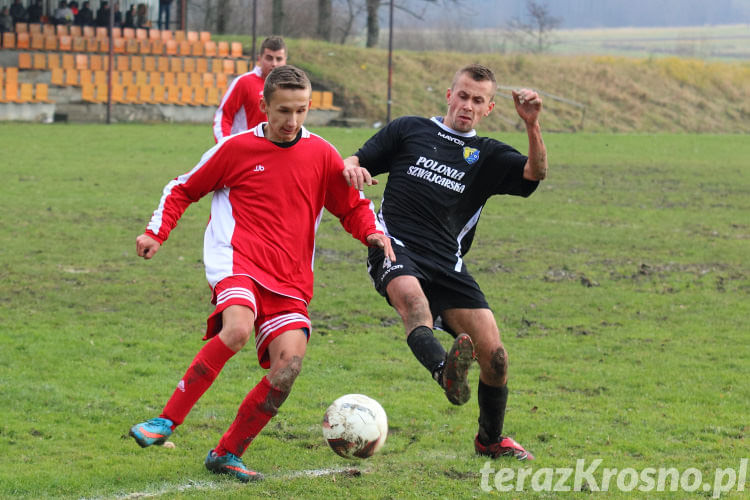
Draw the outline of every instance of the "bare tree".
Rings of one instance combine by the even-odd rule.
[[[377,46],[379,38],[379,28],[378,11],[380,7],[389,5],[391,0],[367,0],[367,37],[366,46],[368,48]],[[397,2],[394,0],[394,9],[407,14],[421,21],[427,6],[424,6],[422,13],[409,9],[406,2]],[[421,0],[424,2],[434,4],[441,2],[445,4],[460,4],[461,0]]]
[[[346,11],[336,11],[337,22],[335,30],[340,33],[337,41],[341,44],[345,44],[347,40],[352,33],[356,21],[360,16],[366,7],[360,0],[345,0]]]
[[[332,0],[318,0],[318,12],[317,35],[318,38],[329,42],[331,38],[332,18]]]
[[[283,35],[283,23],[284,19],[283,0],[272,0],[272,34],[277,35]]]
[[[551,15],[547,5],[533,0],[527,0],[526,7],[527,12],[530,22],[524,22],[516,18],[512,19],[508,24],[506,30],[507,36],[523,48],[536,53],[541,53],[546,51],[554,42],[552,33],[560,24],[562,19]]]

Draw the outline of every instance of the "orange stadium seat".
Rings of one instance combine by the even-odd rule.
[[[98,39],[97,39],[93,37],[84,37],[86,49],[87,52],[96,52],[99,50],[99,46]]]
[[[197,58],[196,61],[196,65],[195,72],[200,73],[204,73],[208,72],[208,60],[204,58]]]
[[[321,91],[312,91],[311,94],[311,109],[318,109],[321,107],[322,99]]]
[[[6,80],[5,85],[5,102],[19,102],[18,89],[18,82],[16,81],[11,82]]]
[[[43,34],[39,33],[31,34],[30,49],[34,50],[44,51],[44,46],[45,38]]]
[[[230,59],[224,59],[222,62],[222,72],[228,75],[235,74],[235,67],[234,60]]]
[[[18,102],[33,102],[33,83],[24,82],[20,84],[20,90],[18,98]]]
[[[219,93],[219,89],[215,87],[208,87],[207,90],[206,101],[207,105],[214,106],[218,106],[220,103],[221,96]]]
[[[95,86],[92,84],[83,84],[81,87],[81,99],[85,102],[96,102],[94,96],[95,90]]]
[[[51,84],[58,86],[64,86],[64,71],[61,67],[56,67],[52,68],[51,75]]]
[[[179,72],[177,73],[176,74],[176,85],[182,87],[189,86],[188,73],[183,72]]]
[[[152,56],[144,56],[143,59],[143,70],[148,71],[155,71],[156,69],[156,58]]]
[[[126,41],[124,38],[114,38],[112,39],[113,47],[113,52],[117,54],[123,54],[125,53],[125,49]]]
[[[49,51],[54,51],[58,50],[58,42],[57,38],[58,37],[45,35],[44,38],[44,50]]]
[[[160,84],[154,84],[153,87],[153,91],[152,102],[159,104],[165,103],[165,87]]]
[[[146,39],[147,40],[137,40],[134,46],[136,50],[132,53],[151,54],[153,50],[152,44],[150,40]]]
[[[161,40],[150,40],[150,53],[155,55],[159,55],[164,54],[165,50],[165,42]]]
[[[176,86],[176,80],[175,73],[171,72],[165,72],[162,76],[163,80],[163,84],[165,87],[169,87]]]
[[[92,83],[92,78],[93,72],[89,69],[82,69],[80,70],[79,71],[79,85],[83,85],[87,83]]]
[[[179,42],[178,43],[178,55],[183,56],[187,56],[191,55],[191,42],[186,41],[188,40],[184,40]]]
[[[92,26],[83,26],[83,36],[86,38],[94,38],[96,35],[96,31],[94,27]]]
[[[16,23],[14,28],[16,33],[29,32],[29,24],[25,22],[16,22]]]
[[[97,70],[93,72],[94,74],[94,84],[98,86],[99,85],[107,85],[107,71],[101,70]],[[116,71],[113,75],[113,76],[116,75]]]
[[[203,73],[202,76],[202,86],[203,86],[207,88],[215,87],[215,81],[214,74],[212,73]]]
[[[161,40],[161,30],[155,28],[151,28],[153,29],[147,30],[147,38],[153,41],[154,40]]]
[[[120,55],[116,57],[116,65],[115,67],[117,71],[125,71],[130,69],[129,56],[125,55]]]
[[[134,81],[136,85],[140,86],[144,86],[148,84],[148,73],[147,73],[143,71],[135,71],[134,74]]]
[[[177,55],[178,49],[178,42],[174,40],[167,40],[165,43],[165,54],[173,56]]]
[[[96,27],[95,32],[95,37],[98,38],[108,38],[107,29],[106,27]]]
[[[42,103],[50,103],[54,101],[49,100],[48,93],[48,85],[45,83],[37,83],[35,86],[34,101]]]
[[[16,33],[16,40],[15,45],[17,49],[26,50],[30,48],[30,41],[31,37],[30,33],[26,32]]]
[[[89,69],[89,64],[88,55],[86,54],[75,54],[75,68],[79,70]]]
[[[193,41],[195,42],[190,42],[191,50],[191,54],[194,56],[203,56],[204,54],[204,42],[198,41]]]
[[[229,57],[230,51],[229,43],[225,41],[219,41],[217,44],[217,55],[220,57]]]
[[[72,37],[68,35],[63,35],[58,37],[59,46],[59,50],[64,51],[71,51],[72,49]]]
[[[75,52],[86,52],[87,48],[86,43],[86,39],[80,36],[72,36],[72,50]]]
[[[32,69],[32,57],[30,53],[18,53],[18,69]]]
[[[63,36],[68,36],[70,35],[68,25],[64,24],[59,24],[55,26],[55,33],[58,37]]]
[[[47,68],[57,68],[61,67],[61,64],[59,54],[52,53],[48,53],[47,55],[46,53],[47,63]]]
[[[153,86],[156,85],[161,85],[162,83],[162,73],[157,71],[150,71],[152,72],[148,72],[148,83]]]
[[[208,31],[200,31],[199,34],[199,40],[203,42],[207,42],[211,40],[211,33]]]
[[[243,59],[238,59],[236,62],[236,74],[243,74],[248,72],[249,68],[248,61]]]
[[[217,43],[209,40],[204,42],[204,55],[207,57],[216,57],[217,53]]]
[[[29,32],[32,34],[41,34],[42,32],[42,25],[39,23],[30,23],[28,24]]]
[[[33,61],[32,65],[33,69],[38,70],[47,70],[47,62],[46,64],[47,59],[46,54],[42,53],[33,53]]]
[[[3,48],[7,49],[11,49],[15,48],[16,34],[12,32],[3,32],[2,38]]]
[[[51,24],[43,24],[42,27],[42,33],[46,36],[56,36],[55,26]]]
[[[230,53],[231,57],[236,58],[240,58],[243,56],[242,45],[240,42],[231,42],[230,51]]]
[[[193,88],[193,98],[191,103],[196,106],[203,106],[207,105],[206,98],[206,91],[205,87],[198,86]]]
[[[79,74],[77,70],[73,68],[69,69],[65,69],[65,79],[64,84],[67,86],[77,86],[79,82]]]
[[[122,37],[126,39],[135,39],[135,29],[133,28],[127,27],[123,27],[122,30]]]
[[[134,74],[132,71],[127,70],[119,72],[120,76],[120,81],[119,83],[124,86],[132,86],[134,83]]]
[[[214,73],[222,73],[223,71],[222,59],[212,59],[211,62],[211,66],[210,71]]]
[[[176,57],[172,57],[174,58],[170,58],[170,67],[169,71],[176,73],[182,72],[183,68],[183,62],[182,58]]]
[[[196,60],[193,58],[185,58],[183,62],[183,71],[187,73],[192,73],[196,72]]]
[[[169,62],[170,58],[162,56],[157,57],[157,70],[161,72],[165,72],[169,71]]]
[[[170,40],[174,39],[171,31],[164,29],[166,30],[161,30],[161,40],[165,42],[169,40]]]
[[[5,71],[5,78],[6,82],[10,81],[13,82],[17,82],[18,80],[18,68],[16,67],[7,67]]]
[[[220,89],[222,93],[226,90],[228,83],[228,79],[226,74],[221,73],[217,73],[216,76],[216,87]]]
[[[138,91],[138,101],[145,103],[149,103],[153,102],[152,99],[153,87],[149,85],[140,85],[137,87]]]
[[[143,70],[143,58],[139,55],[135,55],[130,57],[130,69],[134,71],[139,71]]]
[[[199,36],[198,32],[194,31],[187,31],[186,34],[186,40],[190,42],[195,42],[199,41]]]
[[[71,69],[75,68],[75,59],[73,55],[74,54],[62,54],[62,65],[63,69]]]
[[[178,42],[184,41],[186,39],[184,31],[177,30],[174,33],[173,39],[177,41]]]
[[[107,83],[102,85],[95,85],[95,95],[94,102],[98,102],[102,103],[107,102],[108,98],[108,87]]]
[[[167,95],[166,102],[170,104],[175,104],[177,105],[181,104],[179,91],[179,87],[175,86],[167,86]]]
[[[139,52],[140,48],[140,43],[138,40],[132,39],[125,39],[125,53],[132,54],[136,54]]]
[[[77,25],[72,25],[69,27],[70,33],[70,35],[75,38],[76,37],[82,37],[83,35],[83,31],[81,26]]]

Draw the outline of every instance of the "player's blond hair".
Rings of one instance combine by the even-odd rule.
[[[490,101],[494,100],[494,95],[497,88],[497,82],[493,71],[488,67],[478,64],[471,64],[459,69],[455,74],[451,86],[452,91],[461,75],[466,74],[470,76],[476,82],[488,81],[492,82],[492,91]]]

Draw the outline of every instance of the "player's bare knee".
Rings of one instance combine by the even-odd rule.
[[[508,360],[507,351],[501,346],[492,353],[489,360],[490,376],[494,382],[504,385],[507,381],[508,373]]]
[[[300,374],[302,366],[302,356],[293,356],[290,358],[286,359],[282,356],[281,364],[278,369],[269,374],[269,380],[274,387],[288,394],[291,390],[293,384],[299,374]]]
[[[248,327],[237,325],[225,325],[220,332],[220,336],[225,344],[232,350],[237,351],[246,345],[250,338],[252,331],[252,329]]]

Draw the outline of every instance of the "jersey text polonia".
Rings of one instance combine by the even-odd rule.
[[[428,181],[459,193],[463,193],[465,189],[465,184],[458,182],[464,177],[465,173],[429,158],[420,156],[415,165],[410,166],[407,171],[408,174]]]

